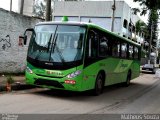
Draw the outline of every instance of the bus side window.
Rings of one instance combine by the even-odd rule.
[[[109,55],[109,40],[105,37],[107,36],[102,36],[99,40],[99,56],[101,57],[105,57]]]
[[[98,38],[98,33],[97,35],[94,31],[90,31],[89,35],[88,44],[87,43],[88,47],[88,57],[91,58],[96,58],[97,56],[97,50],[98,46],[97,48]]]
[[[122,43],[121,46],[121,57],[123,58],[127,58],[127,44],[126,43]]]
[[[112,44],[112,56],[115,57],[120,57],[120,42],[115,40],[116,39],[113,39]]]
[[[134,49],[134,59],[138,60],[139,58],[138,48],[135,46]]]
[[[133,46],[131,45],[129,45],[129,59],[133,59]]]

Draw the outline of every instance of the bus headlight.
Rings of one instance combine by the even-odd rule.
[[[81,71],[79,70],[76,71],[68,75],[67,74],[67,78],[73,78],[81,74]]]
[[[33,74],[33,72],[28,66],[26,69],[26,73],[27,72],[31,74]]]

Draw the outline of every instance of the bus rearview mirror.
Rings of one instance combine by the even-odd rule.
[[[27,44],[27,36],[25,35],[23,36],[19,36],[19,46],[22,46]]]
[[[19,36],[19,41],[24,41],[22,42],[25,46],[27,43],[27,36],[28,32],[30,32],[34,33],[34,29],[32,28],[27,28],[24,33],[24,36]]]

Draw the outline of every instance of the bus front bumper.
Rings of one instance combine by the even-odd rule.
[[[54,89],[68,90],[71,91],[82,91],[81,88],[80,82],[76,82],[75,84],[69,84],[65,83],[65,78],[55,78],[47,77],[39,76],[33,73],[34,74],[31,74],[27,72],[25,73],[26,75],[25,74],[26,78],[26,83],[28,84],[37,86],[45,88]]]

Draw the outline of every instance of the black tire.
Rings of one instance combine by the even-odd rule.
[[[100,72],[97,76],[95,84],[95,87],[93,91],[93,95],[97,96],[101,94],[103,92],[104,84],[104,77]]]
[[[129,71],[127,75],[126,82],[124,84],[125,87],[128,87],[130,85],[131,77],[131,72]]]

